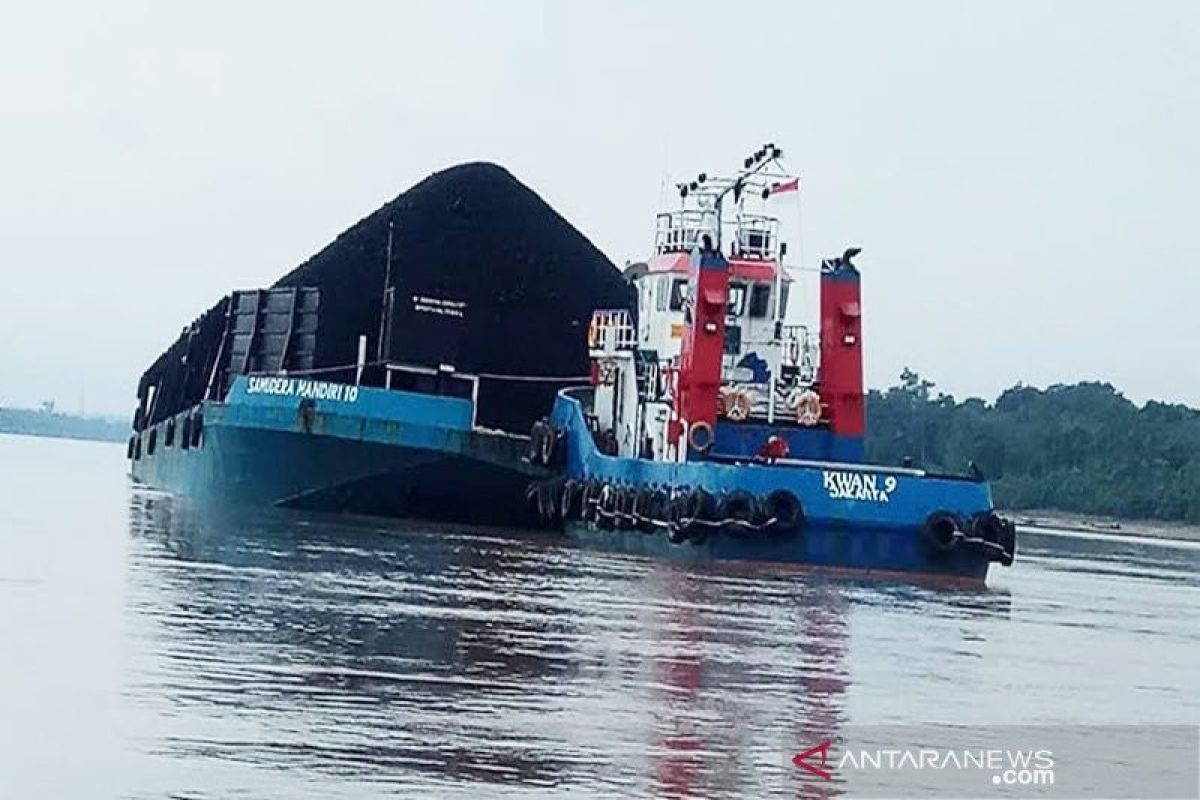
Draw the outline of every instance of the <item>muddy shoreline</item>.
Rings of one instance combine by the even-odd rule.
[[[1015,521],[1019,528],[1051,528],[1102,535],[1106,534],[1174,539],[1186,541],[1200,542],[1200,525],[1158,520],[1132,520],[1080,514],[1044,509],[1026,509],[1002,512]]]

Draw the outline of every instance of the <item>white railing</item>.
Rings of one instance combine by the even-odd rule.
[[[628,310],[623,309],[615,310],[598,310],[594,312],[588,335],[589,351],[609,353],[619,351],[636,349],[638,341],[637,333]]]
[[[805,325],[783,325],[782,330],[782,361],[785,366],[798,368],[801,382],[810,384],[815,378],[818,353],[818,338],[811,333]]]

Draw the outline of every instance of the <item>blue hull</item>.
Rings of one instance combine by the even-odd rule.
[[[525,438],[474,429],[469,400],[366,388],[354,390],[352,403],[343,388],[339,398],[306,399],[295,393],[300,382],[272,384],[277,393],[253,392],[245,377],[238,378],[225,402],[206,402],[156,426],[154,448],[149,445],[151,430],[142,431],[130,472],[137,482],[186,496],[199,504],[278,507],[387,516],[416,516],[430,519],[511,524],[527,521],[523,500],[528,482],[540,473],[522,460],[527,444]],[[197,446],[182,447],[184,420],[203,418]]]
[[[768,463],[763,462],[725,463],[710,461],[668,462],[608,456],[599,451],[587,426],[581,401],[565,392],[557,400],[550,422],[565,434],[565,474],[574,481],[609,485],[635,491],[647,487],[701,489],[717,497],[739,489],[761,499],[780,489],[791,493],[803,506],[804,525],[793,532],[712,526],[692,539],[675,542],[668,536],[669,525],[648,524],[649,532],[631,530],[633,523],[597,526],[595,519],[566,521],[567,535],[591,545],[688,561],[712,559],[766,561],[889,573],[921,573],[983,582],[997,547],[960,535],[951,548],[932,548],[925,525],[937,511],[970,520],[993,510],[989,486],[973,480],[926,475],[918,471],[831,462]]]

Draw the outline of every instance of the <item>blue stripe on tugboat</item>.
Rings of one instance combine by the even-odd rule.
[[[798,186],[798,179],[781,170],[779,149],[769,144],[744,161],[745,168],[731,177],[701,177],[679,187],[681,207],[659,215],[654,255],[626,271],[640,298],[636,317],[623,310],[597,311],[588,333],[593,387],[560,391],[550,417],[531,430],[530,460],[559,471],[559,476],[531,484],[528,498],[546,523],[562,526],[570,537],[603,547],[688,560],[715,559],[770,561],[892,573],[925,573],[983,582],[993,561],[1011,565],[1016,547],[1014,524],[995,513],[989,488],[975,469],[970,476],[938,476],[910,466],[892,467],[864,463],[865,403],[863,384],[860,273],[852,261],[857,248],[822,263],[820,271],[820,328],[813,338],[805,326],[784,324],[791,278],[782,262],[787,247],[777,242],[778,219],[746,208],[746,199],[759,196],[767,203],[776,186]],[[738,207],[732,221],[722,219],[722,204],[730,199]]]

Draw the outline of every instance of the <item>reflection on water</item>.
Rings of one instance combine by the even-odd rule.
[[[238,786],[312,797],[363,796],[385,789],[441,796],[569,795],[574,796],[835,796],[838,785],[806,782],[788,759],[851,723],[944,720],[958,723],[1089,720],[1103,692],[1107,710],[1177,721],[1197,719],[1197,585],[1198,551],[1135,543],[1107,549],[1104,542],[1033,536],[1025,542],[1025,580],[982,591],[838,580],[793,570],[740,566],[694,570],[631,557],[573,549],[547,537],[287,515],[228,518],[196,515],[161,495],[137,494],[132,498],[129,609],[136,666],[127,677],[126,697],[143,715],[136,745],[164,782],[139,785],[146,797],[171,789],[219,795]],[[1156,638],[1158,656],[1178,662],[1153,671],[1108,649],[1113,639],[1131,643],[1141,637]],[[1155,605],[1174,606],[1186,593],[1193,601],[1175,621],[1156,615]],[[194,786],[177,783],[183,768],[199,770]],[[1073,644],[1072,629],[1091,634]]]
[[[843,788],[808,778],[790,763],[791,756],[854,726],[915,723],[1194,723],[1200,720],[1200,548],[1152,542],[1026,535],[1015,567],[994,571],[987,591],[846,579],[792,569],[741,565],[686,568],[634,557],[580,550],[544,536],[279,514],[256,517],[197,515],[170,497],[127,489],[120,448],[0,438],[0,465],[15,465],[0,486],[0,634],[7,647],[0,675],[0,797],[359,798],[381,796],[482,797],[833,797]]]
[[[448,529],[409,530],[286,515],[221,520],[188,514],[169,498],[146,494],[133,497],[130,607],[139,657],[127,694],[153,718],[154,735],[141,744],[158,759],[210,763],[235,786],[281,770],[304,770],[314,796],[362,794],[353,784],[381,784],[437,794],[513,794],[559,787],[566,793],[702,796],[787,787],[787,760],[797,741],[835,729],[843,719],[848,600],[837,586],[779,575],[693,573],[642,560],[571,550],[551,540]]]

